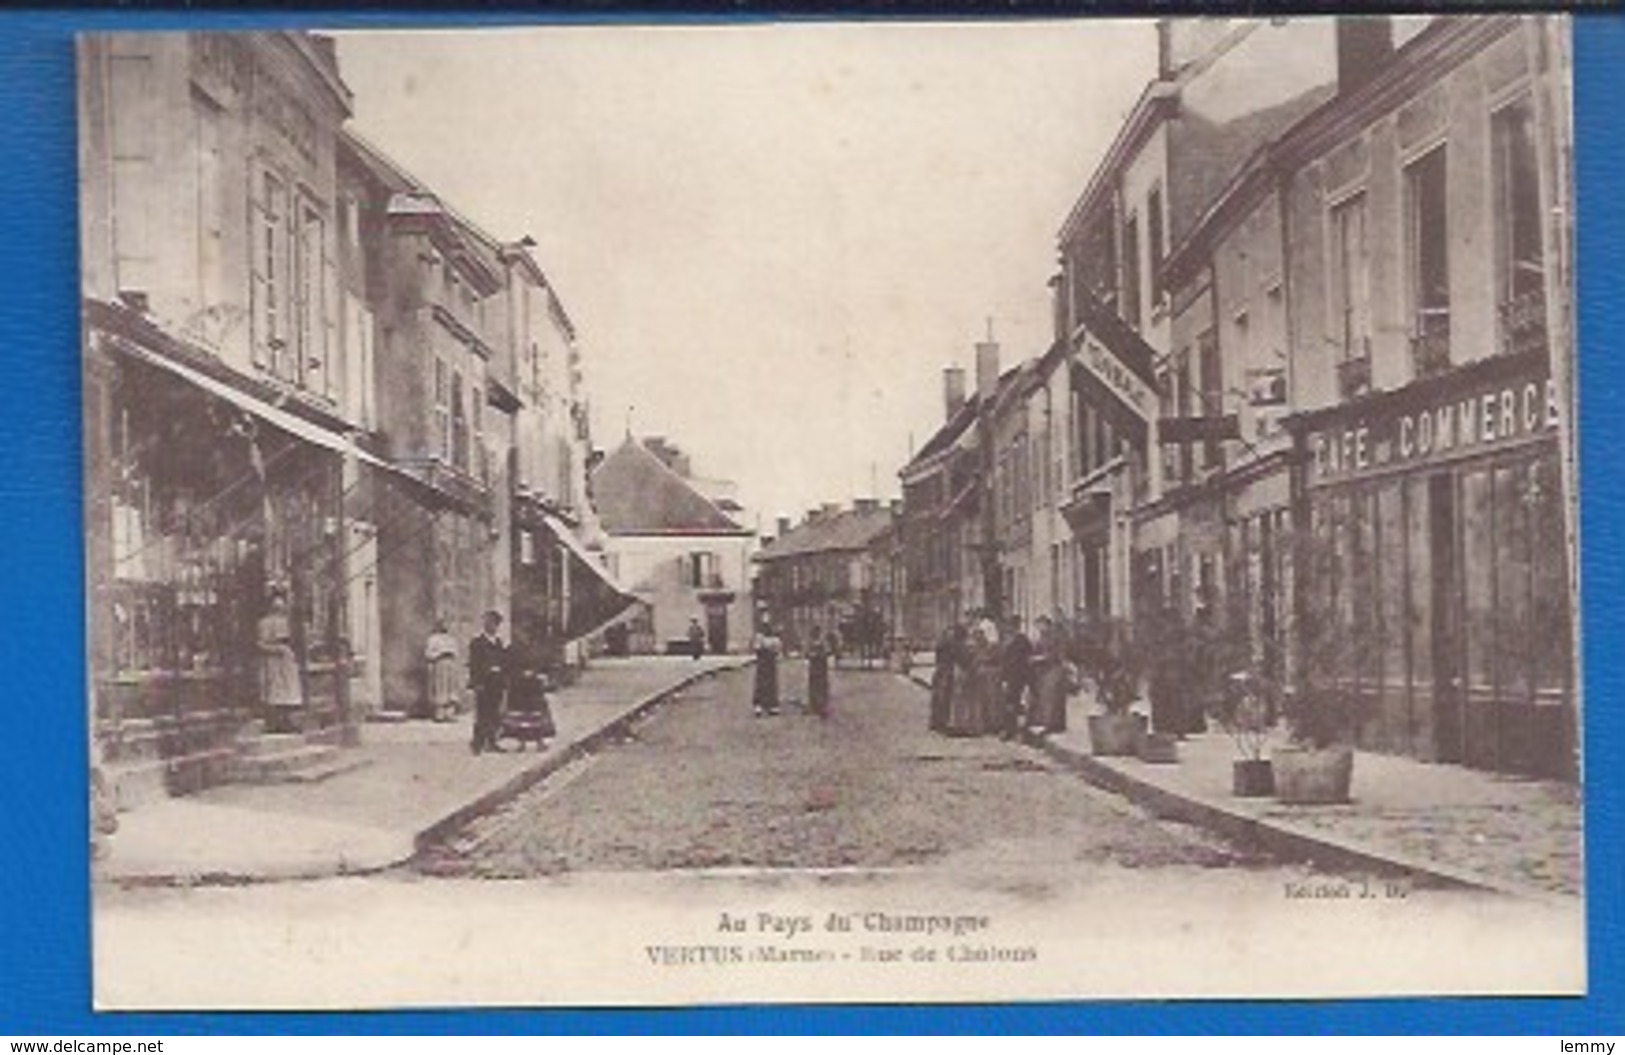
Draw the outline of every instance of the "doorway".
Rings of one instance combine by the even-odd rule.
[[[729,628],[727,606],[720,604],[714,604],[706,606],[706,627],[708,651],[713,654],[724,654],[728,651],[729,637]]]

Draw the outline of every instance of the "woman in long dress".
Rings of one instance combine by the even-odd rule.
[[[808,663],[808,712],[822,718],[828,718],[830,713],[830,654],[829,643],[821,630],[815,626],[812,631],[807,651]]]
[[[1037,631],[1031,663],[1032,705],[1029,717],[1029,726],[1036,732],[1058,733],[1067,729],[1066,700],[1067,689],[1061,637],[1053,621],[1041,616],[1037,622]]]
[[[781,641],[773,632],[770,625],[764,624],[753,642],[753,648],[756,664],[753,697],[754,714],[759,717],[779,714],[778,669]]]
[[[949,706],[947,731],[950,736],[981,737],[992,730],[997,696],[1000,691],[1000,655],[997,629],[989,619],[981,619],[971,629],[969,647],[961,657],[961,673]]]
[[[297,717],[304,704],[299,665],[293,646],[287,595],[281,588],[272,590],[269,610],[259,621],[257,627],[261,698],[265,707],[268,727],[273,732],[296,732]]]
[[[456,713],[460,703],[459,668],[457,641],[448,631],[444,620],[438,620],[425,645],[425,659],[428,670],[428,691],[430,715],[436,721],[449,721]]]

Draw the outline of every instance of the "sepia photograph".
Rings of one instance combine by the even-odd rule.
[[[982,21],[833,21],[81,33],[76,47],[93,998],[100,1011],[431,1008],[1584,995],[1588,991],[1580,654],[1571,19],[1557,13]]]

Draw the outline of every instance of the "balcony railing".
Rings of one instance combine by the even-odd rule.
[[[1446,370],[1451,366],[1450,345],[1450,318],[1447,309],[1424,309],[1418,312],[1415,331],[1411,338],[1411,351],[1414,375],[1418,378],[1433,376]]]
[[[1544,288],[1538,287],[1515,296],[1498,306],[1503,354],[1513,355],[1547,349],[1546,302]]]

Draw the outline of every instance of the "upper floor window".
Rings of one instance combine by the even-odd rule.
[[[261,170],[251,198],[251,297],[254,361],[277,376],[292,380],[293,364],[287,352],[286,302],[288,294],[288,189],[281,177],[269,170]]]
[[[446,462],[451,462],[452,440],[450,371],[444,359],[436,357],[433,366],[433,412],[436,453]]]
[[[1121,264],[1122,273],[1120,315],[1129,325],[1138,330],[1142,326],[1141,303],[1139,233],[1138,216],[1130,214],[1124,222],[1122,235]]]
[[[1367,202],[1363,192],[1334,205],[1330,215],[1331,236],[1330,317],[1334,328],[1333,339],[1337,351],[1340,389],[1346,399],[1369,389],[1371,319],[1369,258],[1367,228]]]
[[[451,461],[455,467],[464,471],[470,471],[469,422],[465,396],[464,379],[461,371],[453,369],[451,376]]]
[[[291,286],[293,376],[288,379],[323,395],[329,394],[331,386],[329,358],[330,303],[326,292],[332,270],[326,248],[326,223],[321,211],[312,199],[302,195],[293,222],[293,244]]]
[[[336,384],[330,361],[337,339],[336,307],[332,290],[336,290],[336,279],[327,240],[327,221],[323,207],[314,197],[293,187],[281,174],[269,168],[258,168],[250,189],[251,348],[254,364],[282,380],[331,399]]]
[[[477,380],[471,384],[470,395],[471,424],[472,428],[471,453],[471,471],[483,482],[489,482],[489,466],[484,429],[484,417],[485,393]]]
[[[1216,417],[1224,413],[1224,386],[1217,334],[1213,329],[1207,329],[1197,337],[1197,349],[1199,360],[1201,392],[1200,405],[1196,410],[1199,417]],[[1219,440],[1210,437],[1204,444],[1203,464],[1209,468],[1223,468],[1223,449]]]
[[[716,554],[709,552],[694,552],[681,559],[683,583],[690,588],[699,589],[720,586],[719,564]],[[797,572],[801,570],[798,565]]]
[[[1163,199],[1162,191],[1159,185],[1150,191],[1147,203],[1147,232],[1150,272],[1149,283],[1152,307],[1154,312],[1161,306],[1165,291],[1163,267],[1165,257]]]
[[[154,89],[154,60],[148,55],[117,54],[109,57],[108,75],[113,211],[116,280],[119,292],[150,293],[161,243],[156,206],[159,189],[157,171],[160,96]]]
[[[1441,145],[1406,167],[1404,181],[1408,271],[1408,296],[1412,319],[1411,330],[1414,368],[1417,376],[1425,376],[1447,367],[1450,359],[1450,311],[1448,199],[1446,149]]]
[[[1493,114],[1491,123],[1497,299],[1502,349],[1510,354],[1545,347],[1545,268],[1534,113],[1531,98],[1526,94]]]

